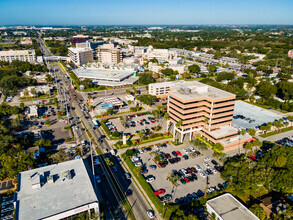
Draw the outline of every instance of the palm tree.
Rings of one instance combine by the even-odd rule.
[[[167,124],[166,125],[166,133],[168,130],[168,126],[169,114],[167,113],[164,114],[164,119],[165,119]]]

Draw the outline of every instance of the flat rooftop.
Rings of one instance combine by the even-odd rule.
[[[112,69],[92,68],[87,68],[81,67],[73,70],[76,75],[80,78],[88,78],[97,80],[108,81],[112,81],[119,82],[133,75],[136,72],[133,70],[120,70]]]
[[[243,118],[233,118],[233,125],[238,128],[240,129],[255,128],[265,123],[272,122],[281,118],[282,117],[270,111],[254,105],[252,105],[243,101],[237,101],[235,103],[234,112],[233,116],[241,115],[245,117]]]
[[[19,173],[18,184],[18,188],[16,198],[16,219],[21,219],[25,220],[32,219],[41,219],[76,208],[80,206],[98,201],[84,163],[82,159],[77,159],[69,161],[26,171]],[[47,176],[53,176],[54,182],[45,181]],[[70,171],[72,178],[68,178],[66,175],[67,171]]]
[[[223,126],[218,129],[211,131],[210,134],[213,135],[213,136],[218,138],[219,137],[227,135],[234,133],[238,133],[238,129],[232,126],[226,125],[227,126]]]
[[[213,99],[218,99],[232,97],[237,97],[233,94],[225,91],[196,81],[179,81],[179,83],[177,84],[173,84],[173,85],[169,94],[172,95],[172,94],[180,98],[181,99],[186,100],[204,97],[207,97]]]
[[[243,205],[235,198],[231,195],[231,194],[227,193],[207,201],[207,205],[208,205],[213,209],[214,209],[216,213],[222,217],[222,219],[227,220],[236,220],[234,219],[241,220],[259,220],[259,218],[257,217]]]

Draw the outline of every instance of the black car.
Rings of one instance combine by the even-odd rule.
[[[216,166],[219,164],[214,160],[210,160],[212,161],[210,162]]]
[[[126,196],[132,195],[132,193],[133,193],[131,189],[127,189],[125,193]]]
[[[177,153],[174,151],[172,151],[172,155],[176,157],[177,157]]]
[[[214,174],[213,173],[210,169],[207,169],[207,171],[209,174],[210,175]]]
[[[149,147],[145,148],[146,151],[150,151],[153,150]]]
[[[181,156],[186,160],[190,159],[189,158],[189,157],[190,156],[186,155]]]
[[[177,163],[182,160],[180,159],[182,158],[177,157],[175,158],[174,158],[176,162]]]
[[[224,169],[223,168],[222,166],[214,166],[215,169],[220,172]]]
[[[186,181],[182,178],[181,177],[180,181],[182,184],[186,184]]]
[[[169,159],[169,162],[172,164],[176,163],[175,162],[175,160],[173,159]]]
[[[193,176],[192,175],[188,177],[187,177],[192,183],[194,180]]]
[[[198,197],[203,197],[204,195],[203,191],[199,190],[197,192]]]
[[[194,180],[197,180],[198,179],[196,175],[197,174],[192,173],[194,174],[191,175]]]

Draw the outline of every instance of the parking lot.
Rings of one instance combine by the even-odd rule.
[[[9,220],[13,219],[13,212],[14,208],[13,201],[13,196],[2,196],[4,197],[0,198],[1,204],[0,208],[1,210],[1,217],[0,219],[3,220]]]
[[[179,146],[175,146],[171,144],[166,144],[166,146],[159,149],[157,149],[154,146],[152,151],[146,151],[142,153],[138,154],[141,160],[143,169],[147,169],[149,171],[147,173],[143,174],[146,178],[150,177],[154,177],[155,180],[150,183],[154,191],[162,190],[166,192],[159,196],[170,195],[171,199],[176,202],[177,198],[181,198],[200,190],[204,192],[206,187],[218,187],[218,183],[222,184],[224,182],[220,176],[220,172],[216,170],[211,174],[204,177],[200,175],[201,172],[205,172],[208,168],[204,167],[204,163],[208,163],[210,166],[210,170],[214,170],[214,164],[210,161],[215,160],[219,167],[221,165],[218,159],[212,157],[213,152],[209,149],[203,153],[201,151],[199,156],[191,156],[192,152],[189,148],[194,146],[186,144]],[[171,159],[180,158],[179,162],[172,164],[170,163],[168,158],[168,164],[163,168],[159,167],[154,161],[155,153],[151,152],[165,153],[163,154],[170,154]],[[174,171],[175,169],[181,176],[177,182],[176,181],[176,186],[171,183],[168,178]],[[181,156],[173,156],[176,154],[172,151],[179,151],[181,154]],[[186,169],[189,168],[188,171],[193,170],[197,170],[192,174],[187,172]],[[156,169],[152,169],[149,165],[155,165],[158,167]],[[195,168],[197,163],[201,168],[201,170]],[[189,155],[187,161],[184,157],[184,155]],[[187,154],[183,151],[186,149],[189,149]],[[193,176],[192,180],[190,180],[189,176]],[[181,182],[180,179],[187,180]],[[196,152],[196,148],[192,151]],[[184,172],[182,175],[182,171]]]
[[[122,132],[127,134],[128,135],[133,135],[138,134],[139,131],[142,131],[144,133],[149,133],[149,134],[154,131],[155,131],[155,127],[159,125],[162,127],[162,131],[166,131],[165,130],[166,123],[160,123],[159,120],[155,120],[153,116],[149,113],[141,113],[143,114],[126,116],[125,115],[126,119],[127,125],[124,127],[121,122],[120,118],[118,118],[107,120],[110,122],[108,127],[111,129],[114,128],[113,130],[117,130],[118,132]],[[112,127],[109,125],[113,125]]]

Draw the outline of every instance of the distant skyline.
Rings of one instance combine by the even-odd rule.
[[[180,0],[116,0],[109,1],[93,0],[52,0],[48,1],[34,0],[0,0],[0,8],[2,9],[0,15],[0,25],[164,25],[181,25],[222,24],[278,24],[293,25],[293,0],[246,0],[242,1],[228,0],[200,0]]]

